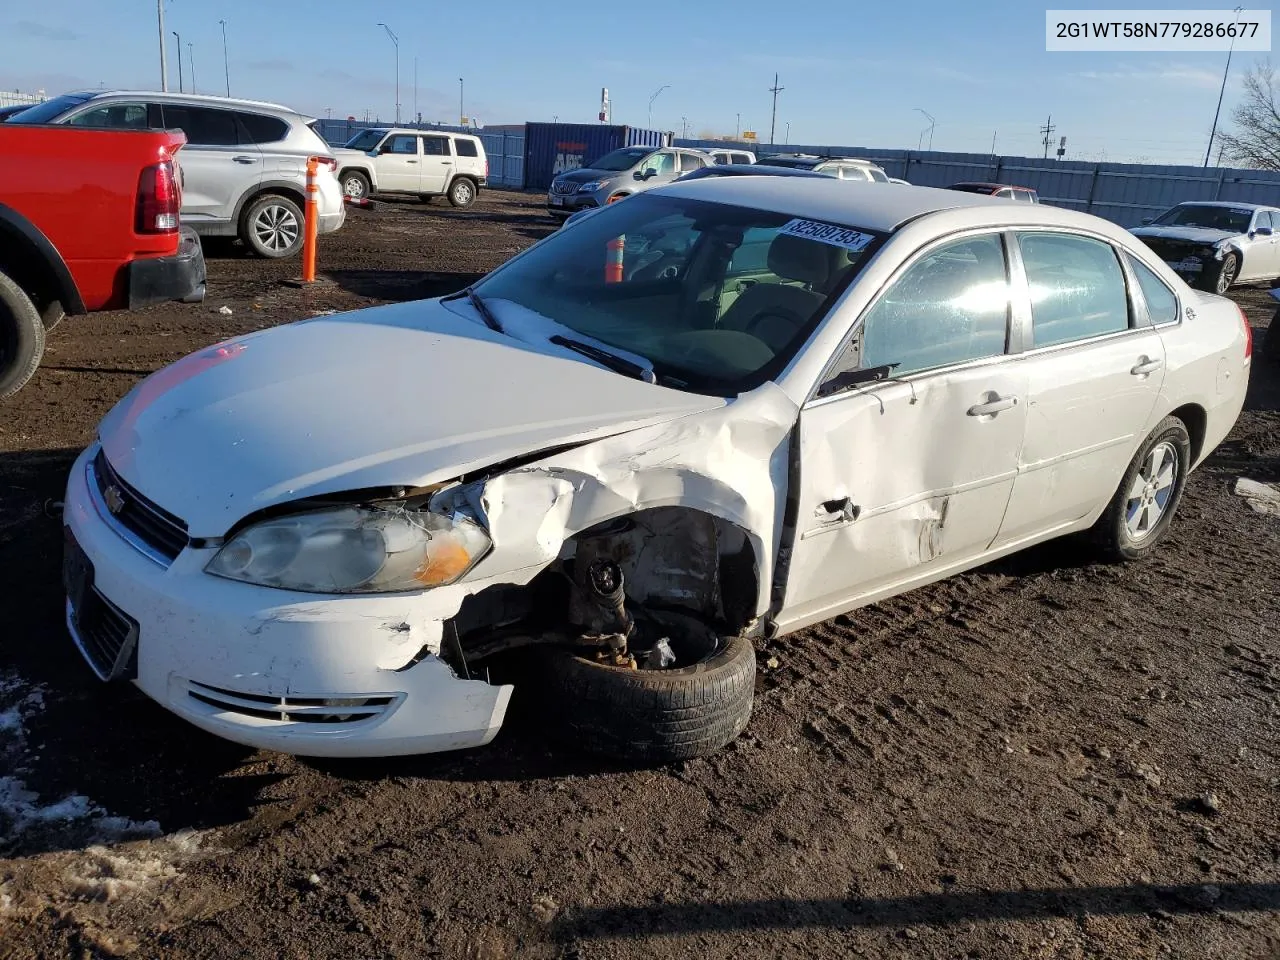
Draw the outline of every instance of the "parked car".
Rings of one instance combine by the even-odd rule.
[[[1039,203],[1038,191],[1027,187],[1004,184],[984,182],[961,182],[950,185],[947,189],[980,194],[997,198],[1032,203]]]
[[[309,126],[312,120],[278,104],[200,95],[127,91],[91,91],[55,97],[10,119],[23,124],[57,123],[90,128],[133,129],[182,129],[188,141],[181,158],[183,182],[183,221],[203,236],[239,237],[256,255],[272,259],[298,255],[304,243],[304,211],[307,161],[314,156],[321,164],[318,177],[318,234],[337,231],[345,220],[345,209],[335,175],[336,165],[328,146]]]
[[[561,174],[553,180],[548,191],[547,210],[555,218],[565,217],[581,209],[607,205],[637,193],[667,184],[688,173],[715,164],[708,155],[698,150],[670,147],[631,146],[617,149],[592,162],[589,166]]]
[[[1132,233],[1140,238],[1177,273],[1201,288],[1223,294],[1236,282],[1277,281],[1280,277],[1280,208],[1247,203],[1191,201],[1178,204],[1158,217],[1144,219],[1144,226],[1132,229]]]
[[[677,178],[682,182],[710,177],[743,176],[776,176],[809,178],[827,176],[810,170],[753,163],[754,164],[734,164],[707,166],[692,171]]]
[[[733,164],[738,165],[755,164],[757,156],[751,151],[744,149],[722,148],[709,148],[702,151],[712,158],[717,165]]]
[[[23,104],[21,105],[0,106],[0,123],[6,122],[11,117],[30,108],[34,104]]]
[[[900,185],[912,185],[904,179],[892,177],[888,178],[888,182]]]
[[[0,399],[16,392],[35,374],[43,353],[46,332],[65,316],[106,309],[133,308],[169,300],[200,301],[205,293],[205,266],[199,238],[180,223],[181,188],[173,159],[185,142],[181,132],[113,132],[5,123],[0,129]]]
[[[366,129],[334,151],[339,165],[339,180],[346,195],[358,199],[377,194],[409,194],[426,199],[444,195],[454,207],[470,206],[487,183],[488,163],[482,141],[476,136],[452,132],[391,128]]]
[[[71,471],[65,498],[69,627],[98,677],[127,682],[202,729],[253,746],[311,755],[390,755],[480,746],[497,733],[511,693],[495,658],[517,647],[546,667],[527,674],[548,731],[561,727],[582,747],[650,762],[700,756],[728,743],[748,723],[754,684],[753,638],[777,636],[1058,536],[1087,530],[1106,557],[1133,561],[1151,555],[1168,533],[1187,477],[1226,437],[1242,407],[1250,366],[1249,328],[1232,302],[1193,290],[1122,227],[1072,211],[915,187],[855,191],[825,179],[757,175],[677,183],[604,208],[529,248],[469,288],[444,298],[388,305],[270,328],[198,352],[143,381],[107,415]]]
[[[889,178],[881,167],[869,161],[850,157],[819,156],[803,154],[779,154],[762,157],[756,162],[760,165],[777,166],[809,170],[831,177],[847,180],[888,182]]]

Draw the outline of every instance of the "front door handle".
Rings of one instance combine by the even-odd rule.
[[[1144,355],[1135,366],[1131,368],[1130,373],[1135,376],[1146,376],[1159,369],[1162,365],[1161,359],[1152,359]]]
[[[452,165],[452,161],[441,161],[441,165],[446,165],[444,166]]]
[[[257,158],[242,155],[233,157],[233,160],[238,163],[245,164],[251,164],[256,162]]]
[[[860,508],[852,503],[851,497],[843,497],[820,503],[815,510],[815,517],[825,524],[849,523],[857,519],[860,513]]]
[[[406,163],[411,164],[416,164],[419,162],[416,160],[407,160]]]
[[[986,400],[967,409],[967,415],[973,417],[993,416],[1002,411],[1015,407],[1019,402],[1016,396],[1001,397],[991,392]]]

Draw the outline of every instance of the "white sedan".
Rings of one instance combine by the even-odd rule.
[[[721,747],[743,729],[751,708],[755,639],[781,634],[1061,535],[1088,530],[1108,557],[1138,560],[1165,538],[1188,474],[1227,436],[1242,407],[1250,361],[1249,327],[1231,301],[1191,289],[1142,243],[1109,222],[1046,205],[1018,205],[955,191],[803,178],[715,178],[649,191],[546,238],[461,294],[317,318],[245,336],[192,355],[142,382],[102,421],[96,442],[76,461],[65,496],[67,619],[74,642],[102,680],[128,681],[195,726],[246,744],[309,755],[389,755],[481,746],[498,732],[513,688],[499,677],[506,652],[523,646],[542,667],[528,682],[547,695],[546,728],[567,731],[583,746],[648,761],[693,756]]]

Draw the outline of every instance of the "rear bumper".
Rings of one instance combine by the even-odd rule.
[[[191,227],[182,227],[178,251],[174,256],[133,260],[128,267],[129,308],[134,309],[153,304],[176,300],[192,303],[204,300],[206,284],[206,266],[199,237]]]

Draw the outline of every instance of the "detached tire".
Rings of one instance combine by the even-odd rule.
[[[447,194],[449,202],[453,207],[460,208],[469,206],[475,201],[477,194],[476,184],[465,176],[457,176],[451,183]]]
[[[0,400],[13,395],[31,379],[39,365],[45,345],[45,326],[39,312],[27,294],[7,275],[0,271]]]
[[[1143,559],[1151,553],[1165,537],[1180,502],[1190,464],[1190,438],[1183,420],[1170,416],[1161,421],[1135,454],[1111,502],[1092,530],[1095,541],[1104,555],[1112,561],[1127,561]]]
[[[581,657],[568,650],[558,649],[549,653],[549,691],[560,714],[565,734],[575,746],[590,752],[629,761],[660,763],[691,759],[713,753],[734,740],[746,726],[752,710],[756,659],[751,642],[734,636],[708,660],[683,668],[660,670],[631,670]]]

